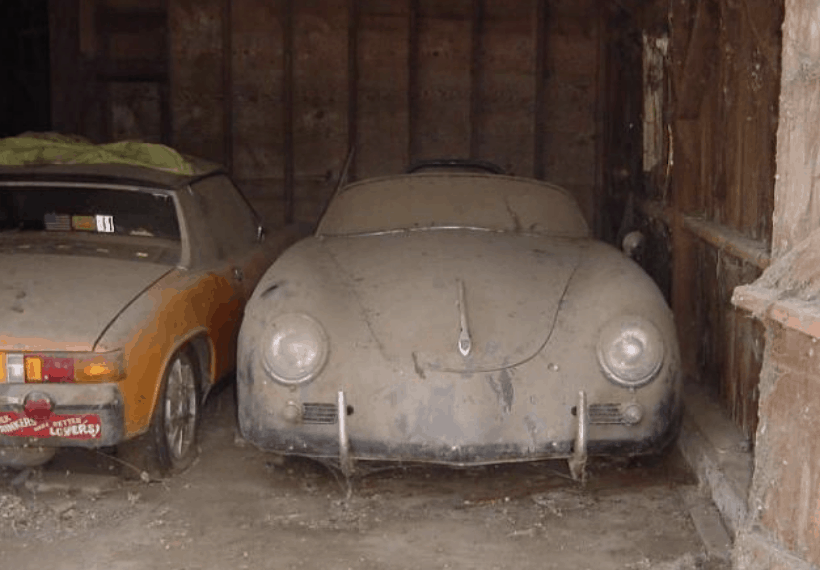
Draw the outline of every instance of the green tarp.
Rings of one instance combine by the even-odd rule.
[[[56,164],[125,164],[146,167],[184,175],[194,175],[194,166],[175,150],[163,145],[136,141],[126,141],[96,145],[80,137],[48,133],[27,133],[17,136],[0,139],[0,165],[12,166]]]

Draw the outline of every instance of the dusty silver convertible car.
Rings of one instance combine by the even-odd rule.
[[[575,200],[563,188],[533,180],[490,173],[437,170],[366,180],[343,187],[331,202],[314,235],[292,246],[265,272],[249,303],[240,332],[237,375],[240,430],[245,438],[265,450],[338,460],[346,474],[361,460],[416,461],[458,465],[568,458],[573,476],[582,476],[588,455],[636,455],[659,451],[674,437],[680,416],[680,373],[677,340],[670,310],[652,280],[623,252],[593,239]]]

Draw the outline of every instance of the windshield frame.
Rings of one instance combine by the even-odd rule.
[[[592,233],[575,197],[564,188],[547,182],[530,178],[505,175],[466,173],[436,173],[407,174],[372,178],[352,183],[344,187],[331,200],[315,231],[316,237],[336,237],[374,235],[460,229],[546,237],[588,238]],[[519,207],[526,206],[528,201],[538,205],[543,198],[545,205],[551,202],[567,218],[555,217],[562,227],[550,229],[550,216],[541,211],[542,217],[534,216],[526,220],[526,210],[515,208],[511,201],[520,200]],[[457,213],[454,204],[474,205],[476,217]],[[363,192],[361,202],[358,209],[342,203],[350,199],[351,193]],[[436,207],[443,207],[441,214],[463,215],[461,220],[450,219],[446,216],[438,221]],[[429,205],[422,199],[407,199],[400,205],[400,200],[390,201],[391,193],[402,198],[425,197],[431,201]],[[414,213],[428,217],[423,220],[404,215],[407,209],[420,211]],[[455,200],[443,200],[447,205],[441,206],[442,200],[449,193]],[[405,224],[391,223],[400,217]],[[439,205],[432,204],[438,198]]]

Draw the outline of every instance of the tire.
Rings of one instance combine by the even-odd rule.
[[[148,433],[125,443],[120,446],[118,454],[130,467],[138,469],[140,478],[156,479],[182,472],[190,466],[198,454],[198,429],[201,413],[201,386],[199,369],[196,362],[187,350],[181,349],[172,358],[167,367],[163,378],[158,401],[154,411]]]

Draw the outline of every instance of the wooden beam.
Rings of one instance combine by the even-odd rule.
[[[682,227],[702,241],[736,258],[751,264],[761,269],[768,267],[771,262],[771,256],[768,245],[764,242],[747,237],[736,230],[712,221],[697,216],[687,215],[681,215]],[[640,204],[640,210],[646,217],[663,223],[671,227],[680,213],[656,200],[646,200]]]
[[[483,46],[485,11],[485,0],[473,0],[471,32],[470,90],[470,116],[469,120],[470,130],[470,156],[475,159],[480,158],[481,134],[479,127],[483,112],[482,105],[482,92],[484,67],[483,62]]]
[[[408,9],[408,48],[407,52],[408,92],[408,165],[417,160],[419,151],[418,146],[416,126],[419,118],[419,62],[420,58],[419,47],[419,22],[420,0],[409,0]]]
[[[767,244],[746,237],[735,230],[711,221],[692,216],[684,216],[684,227],[705,242],[720,250],[729,254],[736,258],[752,264],[761,269],[768,267],[772,261]]]
[[[356,181],[356,148],[358,144],[358,104],[359,82],[359,55],[358,38],[360,21],[359,0],[349,0],[348,5],[348,108],[347,119],[348,141],[348,153],[353,152],[347,175],[347,182]]]
[[[536,52],[535,63],[534,110],[534,124],[533,159],[534,177],[543,180],[546,175],[545,155],[546,143],[546,125],[547,119],[545,93],[546,89],[545,81],[547,68],[546,63],[547,54],[546,49],[548,21],[548,15],[547,0],[537,0],[535,30],[535,46]]]
[[[293,62],[294,40],[294,0],[284,0],[283,5],[283,87],[283,171],[284,186],[283,190],[284,202],[284,220],[287,225],[294,221],[294,167],[295,157],[293,145],[294,137],[294,69]]]
[[[225,167],[229,173],[233,173],[234,135],[233,90],[233,27],[232,0],[223,0],[222,37],[223,62],[222,69],[223,99],[223,135],[224,139],[223,160]]]

